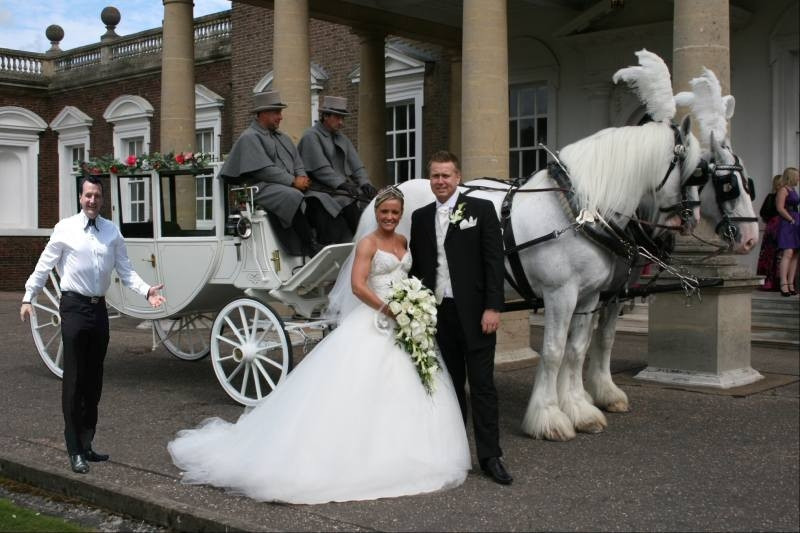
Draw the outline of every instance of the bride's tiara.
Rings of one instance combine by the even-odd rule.
[[[405,203],[404,202],[404,196],[401,190],[395,185],[389,185],[389,186],[382,188],[377,194],[375,198],[375,204],[374,204],[376,208],[382,203],[387,200],[391,199],[395,199],[400,200],[401,204]]]

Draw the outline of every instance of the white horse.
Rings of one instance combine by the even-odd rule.
[[[735,101],[731,95],[722,97],[719,81],[711,70],[703,69],[702,75],[690,81],[692,92],[680,93],[675,97],[679,104],[691,107],[693,117],[697,120],[701,143],[704,147],[703,159],[709,167],[710,180],[698,195],[697,187],[693,186],[688,194],[693,198],[699,198],[702,215],[711,224],[722,239],[726,241],[730,250],[737,254],[747,254],[758,244],[758,227],[751,195],[753,187],[746,170],[738,157],[734,155],[728,143],[720,143],[715,139],[726,139],[727,122],[733,115]],[[589,350],[585,386],[595,405],[608,412],[626,412],[630,409],[627,395],[613,383],[610,370],[610,360],[621,302],[612,301],[598,313],[598,323]],[[638,279],[638,270],[631,281]]]
[[[532,437],[567,441],[575,436],[575,431],[600,432],[607,424],[603,413],[591,404],[580,380],[580,371],[592,331],[592,312],[597,308],[601,292],[615,287],[619,276],[616,256],[586,237],[574,216],[565,209],[564,200],[560,192],[524,192],[555,187],[548,170],[541,170],[526,182],[515,196],[510,219],[518,244],[555,232],[561,232],[559,237],[521,250],[519,254],[527,280],[545,307],[545,338],[531,398],[522,425],[523,430]],[[662,122],[603,130],[563,148],[559,156],[569,174],[577,203],[583,215],[582,223],[606,231],[605,220],[623,228],[641,205],[667,206],[676,204],[681,196],[681,185],[692,173],[700,161],[700,146],[690,130],[688,117],[679,128]],[[435,199],[426,180],[412,180],[399,185],[405,196],[405,210],[397,231],[409,236],[411,212]],[[473,188],[472,195],[493,201],[498,214],[508,186],[492,180],[472,180],[461,191]],[[363,216],[357,232],[357,239],[375,229],[374,216]],[[347,298],[345,282],[338,283],[329,297],[333,302]],[[660,224],[674,224],[674,216],[656,211]],[[682,160],[675,165],[676,139],[681,139]],[[514,289],[506,287],[508,299],[515,299]],[[344,265],[340,279],[345,278],[348,267]],[[484,187],[497,191],[477,189],[473,187]],[[348,304],[340,304],[345,312]],[[371,204],[365,211],[371,213]]]

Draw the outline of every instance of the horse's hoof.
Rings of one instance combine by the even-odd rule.
[[[582,433],[595,434],[601,433],[607,426],[607,424],[600,421],[596,421],[592,423],[587,423],[575,428],[577,431]]]
[[[626,413],[630,410],[628,402],[622,401],[617,401],[619,402],[614,402],[602,407],[605,411],[615,413]]]

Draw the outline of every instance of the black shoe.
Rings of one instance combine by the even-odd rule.
[[[76,455],[70,455],[69,458],[71,467],[73,472],[83,474],[89,472],[89,466],[82,455],[78,454]]]
[[[104,454],[98,453],[90,448],[84,453],[85,460],[92,462],[101,462],[106,461],[110,458],[108,454]]]
[[[493,479],[496,483],[504,485],[510,485],[513,480],[512,476],[507,472],[500,458],[498,457],[492,457],[481,461],[481,468],[483,472]]]

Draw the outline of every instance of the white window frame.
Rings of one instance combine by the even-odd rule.
[[[418,118],[416,113],[417,109],[413,100],[406,100],[397,102],[387,103],[387,109],[394,109],[399,106],[403,106],[412,109],[411,113],[407,114],[413,114],[415,123],[413,128],[410,128],[408,123],[406,129],[402,130],[393,129],[394,125],[386,124],[386,137],[393,137],[393,146],[396,146],[396,138],[399,133],[403,133],[409,136],[412,131],[414,133],[415,141],[414,146],[408,147],[414,151],[413,155],[399,158],[395,157],[391,159],[387,153],[386,163],[395,163],[399,161],[414,161],[414,171],[412,175],[405,178],[410,179],[419,178],[419,154],[418,150],[419,144]],[[395,185],[402,182],[398,180],[397,174],[393,172]],[[395,114],[393,111],[392,116],[394,121]]]
[[[512,101],[510,95],[512,89],[523,88],[529,88],[534,89],[538,93],[539,89],[543,89],[547,100],[547,112],[540,115],[537,104],[531,115],[516,115],[516,110],[509,109],[509,127],[512,120],[517,120],[517,122],[528,119],[533,119],[535,126],[535,136],[538,131],[538,125],[536,125],[536,121],[541,118],[545,118],[547,125],[547,133],[544,144],[549,146],[552,142],[552,137],[550,132],[551,122],[551,92],[546,81],[530,81],[528,82],[509,84],[509,106]],[[534,151],[538,162],[540,152],[547,154],[543,149],[538,147],[538,139],[535,139],[534,145],[524,147],[528,149],[522,149],[519,145],[514,148],[511,145],[514,141],[509,137],[509,163],[511,160],[511,153],[516,152],[521,154],[526,151]],[[509,177],[526,177],[524,176],[517,176],[509,170]]]
[[[149,153],[151,141],[151,120],[155,110],[148,101],[141,97],[134,95],[122,95],[110,103],[103,114],[103,118],[113,125],[113,156],[123,162],[130,155],[125,144],[128,139],[142,138],[142,153]],[[126,209],[130,217],[132,211],[130,187],[125,187],[120,190],[121,209]],[[151,188],[145,185],[143,202],[145,206],[144,221],[151,220]],[[129,218],[126,222],[137,222]]]
[[[0,179],[13,181],[12,186],[15,190],[14,205],[17,209],[11,214],[4,213],[6,220],[0,227],[0,235],[38,235],[43,234],[38,228],[38,176],[39,134],[47,128],[48,124],[37,114],[24,108],[15,106],[2,106],[0,110],[0,153],[7,151],[19,159],[20,173],[3,173]],[[7,220],[14,220],[15,224],[10,224]],[[43,233],[48,235],[49,229]]]
[[[423,169],[422,156],[422,144],[423,130],[422,114],[424,103],[424,84],[425,62],[410,56],[389,45],[385,47],[385,101],[387,105],[392,104],[406,103],[413,104],[415,117],[415,169],[413,178],[421,178]],[[360,84],[360,65],[349,75],[352,84]]]
[[[59,218],[65,218],[76,213],[79,194],[76,177],[79,172],[73,166],[72,150],[81,146],[84,151],[84,158],[88,158],[90,151],[90,130],[93,120],[90,116],[74,106],[65,106],[51,122],[50,127],[58,134],[59,180]]]
[[[196,130],[212,130],[212,148],[211,152],[215,160],[221,160],[221,146],[220,141],[222,134],[222,108],[224,104],[224,98],[209,89],[201,84],[195,84],[195,126]]]

